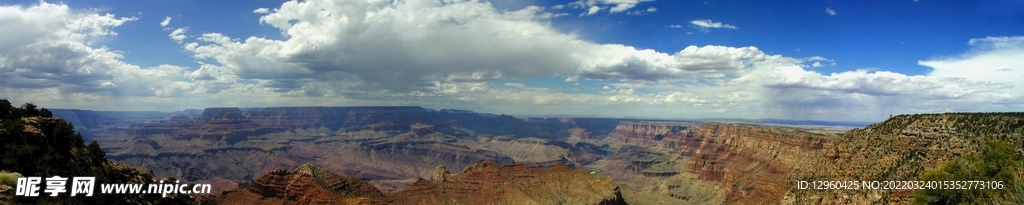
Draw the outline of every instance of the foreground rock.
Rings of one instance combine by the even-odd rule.
[[[383,194],[373,186],[352,177],[338,175],[311,164],[303,164],[291,172],[281,169],[276,169],[255,181],[251,186],[226,192],[217,200],[222,204],[346,204],[358,204],[383,203]]]

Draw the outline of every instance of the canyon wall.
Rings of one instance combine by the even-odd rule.
[[[818,156],[825,150],[833,147],[838,137],[833,135],[815,133],[789,128],[726,124],[706,122],[698,129],[685,135],[674,135],[667,139],[666,146],[674,147],[686,161],[685,170],[698,175],[700,180],[718,182],[727,194],[725,202],[744,204],[777,201],[786,190],[782,185],[790,183],[785,176],[794,172],[796,168],[807,159]]]
[[[839,138],[836,133],[817,133],[791,128],[759,126],[705,122],[698,126],[652,122],[621,122],[603,142],[610,142],[613,148],[618,147],[610,157],[591,167],[601,170],[618,182],[653,193],[663,201],[682,200],[678,203],[777,203],[788,188],[785,176],[793,172],[805,159],[818,156],[825,150],[832,147]]]

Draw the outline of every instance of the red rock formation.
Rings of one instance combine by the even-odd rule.
[[[260,178],[247,187],[226,192],[217,199],[220,204],[244,204],[248,205],[255,204],[380,204],[384,195],[371,185],[354,178],[335,174],[311,164],[302,164],[292,172],[281,169],[277,169]]]

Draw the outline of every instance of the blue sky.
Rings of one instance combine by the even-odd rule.
[[[768,118],[851,121],[880,120],[891,114],[960,111],[1024,111],[1024,60],[1024,2],[1007,0],[963,1],[670,1],[661,0],[495,1],[175,1],[76,1],[72,2],[0,1],[0,30],[5,34],[0,47],[0,97],[52,107],[103,110],[176,110],[208,107],[392,105],[417,105],[433,108],[453,108],[495,113],[546,115],[559,114],[672,118]]]

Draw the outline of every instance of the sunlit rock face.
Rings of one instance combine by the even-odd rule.
[[[671,142],[682,142],[675,145],[683,158],[687,159],[684,170],[698,175],[700,180],[716,182],[726,194],[725,203],[768,203],[776,200],[780,194],[785,192],[786,185],[793,183],[784,176],[795,172],[794,170],[808,159],[820,156],[823,151],[832,147],[839,138],[837,136],[806,132],[794,129],[725,124],[710,122],[706,122],[693,133],[672,136]]]

